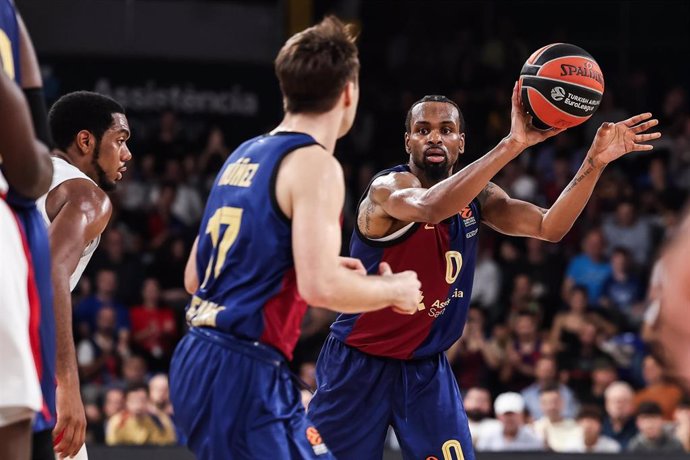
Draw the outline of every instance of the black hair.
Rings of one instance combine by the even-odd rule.
[[[584,418],[597,420],[599,423],[603,423],[603,414],[601,409],[597,405],[591,404],[587,404],[582,406],[576,417],[577,420],[586,419]]]
[[[48,115],[48,119],[53,140],[58,149],[65,151],[74,141],[79,131],[84,130],[91,132],[99,143],[104,133],[113,124],[113,113],[125,114],[125,110],[119,103],[107,96],[87,91],[79,91],[65,94],[53,104]]]
[[[143,390],[144,391],[145,391],[147,395],[149,394],[149,390],[147,385],[140,383],[134,383],[127,385],[125,392],[125,396],[127,396],[131,393]]]
[[[637,412],[637,416],[644,415],[660,416],[664,414],[663,413],[661,408],[658,403],[651,401],[644,401],[639,404]]]
[[[431,102],[439,102],[451,104],[453,106],[457,109],[459,118],[459,129],[460,133],[463,133],[465,129],[465,123],[463,114],[458,105],[452,100],[442,95],[426,95],[421,99],[413,103],[407,113],[405,123],[405,129],[407,133],[411,133],[411,121],[412,111],[415,106],[422,103]]]

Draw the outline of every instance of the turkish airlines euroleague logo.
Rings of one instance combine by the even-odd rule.
[[[474,216],[473,217],[473,212],[471,208],[468,206],[463,209],[460,213],[461,218],[463,219],[463,223],[465,227],[470,226],[476,224],[476,220]]]
[[[328,453],[328,449],[324,443],[320,434],[316,428],[311,426],[306,429],[306,437],[316,455],[320,455]]]

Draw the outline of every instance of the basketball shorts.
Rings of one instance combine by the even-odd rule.
[[[36,322],[39,311],[31,311],[29,299],[29,281],[30,257],[26,252],[21,230],[14,214],[4,200],[0,198],[0,253],[3,259],[0,265],[0,347],[3,356],[0,368],[0,380],[2,388],[0,392],[0,424],[7,425],[32,417],[42,406],[42,397],[36,365],[33,354],[30,337],[30,319]]]
[[[475,460],[467,419],[458,386],[444,353],[429,358],[414,360],[401,360],[371,356],[346,345],[331,335],[326,341],[317,362],[317,390],[308,408],[308,416],[315,424],[324,440],[338,460],[381,460],[388,427],[392,426],[398,439],[404,460]]]
[[[177,346],[171,362],[170,377],[171,400],[175,411],[175,421],[187,440],[187,444],[199,460],[227,460],[268,458],[277,459],[309,459],[324,460],[333,458],[314,426],[307,418],[301,400],[300,393],[282,355],[274,349],[259,343],[246,341],[206,328],[192,328]]]

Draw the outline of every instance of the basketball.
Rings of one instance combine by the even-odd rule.
[[[519,82],[519,89],[524,108],[533,118],[532,123],[535,128],[545,130],[551,128],[568,128],[579,125],[591,117],[598,108],[602,98],[604,89],[604,79],[600,67],[591,55],[578,46],[564,43],[555,43],[540,48],[531,55],[522,67]]]

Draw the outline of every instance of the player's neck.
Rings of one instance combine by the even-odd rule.
[[[423,188],[429,188],[446,179],[451,176],[449,173],[446,177],[437,178],[430,178],[423,169],[419,168],[412,160],[408,164],[410,170],[420,181]]]
[[[88,167],[89,163],[88,162],[83,155],[79,155],[69,150],[65,151],[55,149],[52,154],[80,170],[81,172],[85,174],[97,183],[97,178],[92,177]]]
[[[306,133],[311,136],[320,144],[326,148],[329,152],[333,153],[338,136],[338,129],[341,125],[342,115],[334,111],[330,111],[322,114],[290,113],[286,113],[282,121],[272,132],[273,133],[281,131]]]

